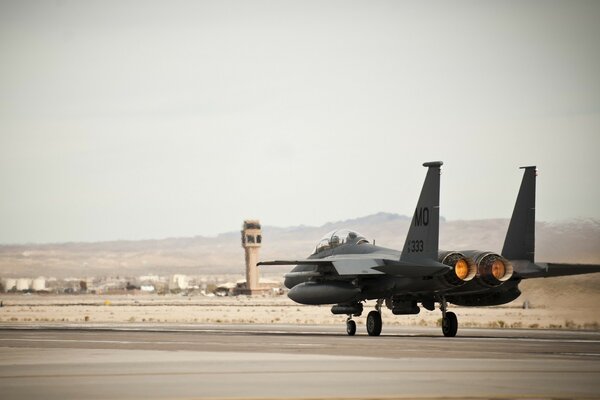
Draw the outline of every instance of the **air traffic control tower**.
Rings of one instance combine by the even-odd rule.
[[[258,220],[245,220],[243,224],[243,230],[241,231],[242,239],[242,246],[245,250],[246,274],[246,284],[244,289],[240,290],[241,294],[245,294],[249,295],[262,293],[266,290],[259,286],[259,274],[257,265],[256,265],[259,259],[259,250],[261,246],[262,239],[262,235],[260,223]]]

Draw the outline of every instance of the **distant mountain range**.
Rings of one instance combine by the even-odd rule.
[[[48,277],[135,276],[151,274],[168,275],[176,273],[199,275],[242,274],[244,270],[244,253],[241,247],[239,232],[227,232],[211,238],[201,236],[150,240],[83,243],[0,245],[0,277],[29,277],[44,276]],[[378,213],[369,216],[337,222],[331,222],[319,227],[306,226],[282,227],[263,226],[263,243],[260,259],[303,258],[313,251],[316,244],[325,233],[334,229],[347,228],[356,230],[381,246],[401,249],[410,223],[410,217],[389,213]],[[552,223],[538,222],[536,226],[536,260],[541,261],[566,261],[582,263],[600,263],[600,221],[591,219]],[[444,249],[475,249],[501,251],[509,219],[464,220],[447,221],[442,218],[440,226],[440,247]],[[265,273],[283,272],[281,267],[264,268]]]

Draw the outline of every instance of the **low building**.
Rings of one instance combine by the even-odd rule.
[[[189,281],[187,275],[175,274],[170,278],[169,283],[169,290],[173,291],[176,290],[187,290],[189,285],[188,284]]]
[[[6,278],[2,280],[2,284],[4,292],[8,292],[12,290],[16,290],[16,279],[10,278]]]
[[[26,291],[30,289],[31,287],[31,279],[25,278],[20,278],[16,280],[16,290],[19,291]]]
[[[45,291],[46,289],[46,279],[43,277],[38,277],[32,281],[32,284],[31,289],[34,291]]]

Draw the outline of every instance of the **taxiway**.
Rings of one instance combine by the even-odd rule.
[[[381,337],[369,337],[361,331],[354,337],[347,337],[340,326],[244,325],[159,326],[155,325],[97,325],[86,326],[0,325],[0,392],[3,398],[87,399],[128,398],[438,398],[507,398],[596,398],[600,392],[600,332],[577,331],[461,329],[457,338],[445,338],[434,328],[385,328]]]

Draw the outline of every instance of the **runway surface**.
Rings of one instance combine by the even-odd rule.
[[[243,325],[123,326],[94,325],[61,327],[15,326],[2,325],[0,329],[0,393],[2,398],[88,399],[129,398],[450,398],[600,398],[600,332],[517,330],[461,329],[457,338],[444,338],[437,328],[385,328],[381,337],[369,337],[361,331],[354,337],[347,337],[342,326]]]

